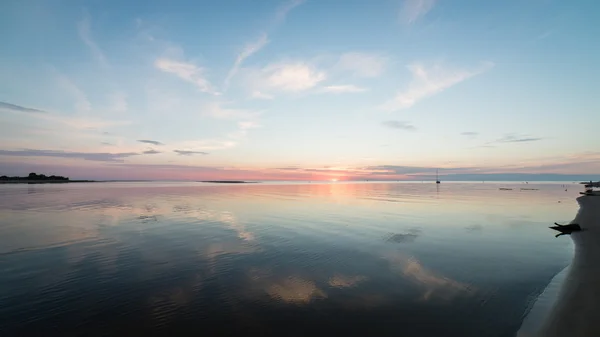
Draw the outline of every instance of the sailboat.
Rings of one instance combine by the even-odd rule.
[[[441,183],[439,179],[438,173],[438,169],[436,169],[436,184],[440,184]]]

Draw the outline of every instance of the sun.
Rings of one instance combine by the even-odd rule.
[[[335,182],[339,181],[338,180],[337,178],[333,178],[331,179],[330,180],[330,181]]]

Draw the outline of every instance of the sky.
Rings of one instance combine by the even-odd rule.
[[[518,0],[492,1],[468,0],[272,0],[72,1],[7,0],[0,7],[0,175],[26,175],[33,172],[87,179],[156,179],[161,180],[236,179],[285,180],[418,180],[435,178],[435,169],[446,180],[551,180],[597,178],[600,174],[600,66],[600,24],[600,1]]]

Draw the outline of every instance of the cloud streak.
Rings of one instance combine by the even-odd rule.
[[[302,62],[294,62],[292,63],[281,63],[273,64],[263,68],[262,73],[264,77],[263,83],[272,90],[291,92],[301,92],[312,88],[327,78],[325,73],[306,63]]]
[[[236,75],[245,59],[246,59],[260,50],[267,45],[269,41],[266,33],[262,33],[258,40],[253,42],[246,45],[242,51],[237,57],[235,61],[233,66],[229,72],[224,82],[224,90],[227,89],[232,78]]]
[[[419,101],[439,93],[472,77],[480,74],[492,68],[494,64],[490,62],[484,62],[477,68],[468,70],[462,69],[454,69],[445,67],[440,64],[426,65],[416,62],[409,65],[407,69],[411,72],[412,78],[407,89],[399,92],[395,97],[382,105],[381,108],[388,111],[395,111],[412,107]]]
[[[507,134],[500,138],[490,143],[515,143],[532,142],[541,140],[544,138],[526,136],[510,133],[511,134]]]
[[[275,98],[271,95],[260,92],[262,91],[256,90],[252,92],[251,97],[251,98],[265,100],[271,100]]]
[[[284,22],[287,16],[292,10],[305,2],[305,0],[291,0],[286,3],[277,10],[275,18],[275,25],[282,24],[280,23]]]
[[[237,73],[245,60],[265,47],[270,42],[267,33],[263,32],[256,41],[248,43],[238,55],[232,67],[225,78],[223,90],[226,91],[229,86],[230,82]],[[284,22],[289,12],[304,2],[304,0],[293,0],[286,3],[277,10],[274,22],[271,28],[272,30],[278,25]]]
[[[329,86],[323,87],[322,92],[329,93],[337,94],[350,93],[357,93],[366,92],[368,89],[360,87],[353,85],[333,85]]]
[[[432,10],[435,5],[436,0],[404,0],[399,15],[400,21],[404,24],[409,25],[413,24],[421,18],[425,16],[428,12]]]
[[[152,140],[138,140],[138,142],[154,145],[159,146],[164,145],[164,144],[158,141]]]
[[[33,114],[42,113],[46,113],[45,111],[37,109],[25,107],[9,103],[4,102],[0,102],[0,110],[8,110],[13,112],[22,113],[35,113]]]
[[[32,157],[54,157],[61,158],[82,159],[91,161],[112,162],[123,162],[123,159],[134,156],[139,155],[139,153],[132,152],[120,153],[107,153],[103,152],[93,153],[63,151],[52,150],[31,149],[25,149],[21,150],[0,150],[0,156]]]
[[[187,82],[191,83],[197,87],[202,92],[203,92],[215,95],[219,95],[219,94],[205,76],[205,69],[197,66],[193,64],[174,60],[166,58],[160,58],[155,61],[155,67],[160,70],[167,73],[172,74]]]
[[[174,150],[175,153],[182,156],[189,156],[198,154],[201,155],[208,155],[208,153],[203,151],[198,151],[180,150]]]
[[[409,123],[404,121],[388,120],[390,121],[386,121],[382,122],[383,125],[390,128],[397,129],[401,130],[412,131],[416,130],[416,127]]]
[[[91,33],[91,19],[88,13],[85,13],[84,18],[77,24],[78,33],[83,42],[87,45],[95,59],[105,68],[109,68],[109,64],[103,52],[93,39]]]

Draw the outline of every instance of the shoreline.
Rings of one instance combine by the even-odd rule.
[[[226,181],[221,180],[217,181],[200,181],[198,182],[205,183],[211,183],[230,184],[248,184],[257,183],[259,182],[251,181],[235,181],[237,180],[231,181]]]
[[[600,303],[600,269],[598,264],[600,260],[600,196],[582,196],[577,198],[580,208],[574,219],[569,224],[580,224],[582,231],[570,233],[575,246],[575,254],[560,288],[554,305],[543,320],[537,336],[546,337],[557,337],[561,336],[584,337],[600,336],[600,324],[597,320]]]
[[[6,180],[4,181],[0,181],[0,184],[56,184],[77,183],[91,183],[102,182],[104,181],[86,180]]]

